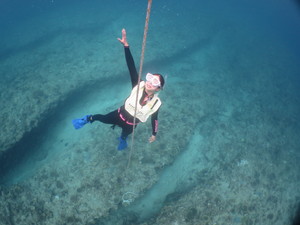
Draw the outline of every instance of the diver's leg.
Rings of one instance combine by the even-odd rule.
[[[113,111],[105,115],[99,114],[91,115],[89,118],[89,120],[91,123],[95,121],[99,121],[106,124],[118,124],[120,119],[119,117],[118,110],[114,110],[116,111]]]
[[[133,126],[128,124],[124,124],[120,127],[122,127],[122,131],[121,135],[118,139],[119,141],[118,150],[122,150],[126,148],[127,148],[128,144],[127,146],[127,142],[126,140],[129,135],[133,132]]]
[[[121,138],[125,140],[133,131],[133,126],[128,124],[127,124],[123,126],[122,125],[122,129]]]

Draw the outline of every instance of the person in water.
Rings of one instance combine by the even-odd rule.
[[[99,121],[106,124],[112,124],[113,126],[117,125],[122,128],[121,136],[117,139],[119,140],[118,150],[124,150],[127,146],[126,138],[133,132],[133,126],[137,126],[141,122],[145,122],[151,115],[152,130],[152,134],[149,140],[150,144],[156,140],[156,136],[158,129],[158,112],[162,103],[157,93],[163,88],[165,82],[163,77],[161,74],[153,73],[155,74],[147,73],[146,76],[146,81],[140,81],[139,90],[138,89],[138,75],[133,58],[130,51],[126,36],[126,30],[122,29],[122,39],[118,38],[119,42],[123,44],[125,52],[125,56],[131,79],[132,89],[129,96],[121,107],[105,115],[99,114],[91,115],[87,115],[82,118],[73,120],[72,122],[75,128],[78,129],[88,123],[92,123],[95,121]],[[135,107],[137,92],[138,90],[138,100],[136,112],[136,119],[134,124]]]

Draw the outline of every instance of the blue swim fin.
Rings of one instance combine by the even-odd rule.
[[[119,141],[118,150],[125,150],[123,149],[127,148],[128,145],[127,144],[126,138],[124,139],[121,137],[118,138]]]
[[[84,118],[76,119],[72,120],[72,123],[75,129],[79,129],[83,127],[85,124],[90,123],[89,118],[91,115],[87,115],[83,117]]]

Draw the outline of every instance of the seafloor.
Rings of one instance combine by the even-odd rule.
[[[112,14],[110,5],[102,5],[100,14],[94,7],[88,8],[85,3],[67,7],[62,5],[45,12],[27,18],[21,23],[10,27],[2,39],[0,61],[1,116],[0,151],[1,172],[0,199],[0,225],[31,224],[54,225],[68,224],[111,225],[125,224],[158,225],[219,225],[223,224],[244,225],[290,225],[300,200],[300,153],[299,95],[295,94],[299,80],[295,78],[300,70],[295,54],[277,39],[273,39],[268,30],[253,31],[257,28],[251,23],[247,24],[247,17],[242,23],[233,15],[226,17],[229,9],[220,12],[217,20],[208,10],[186,6],[186,11],[180,11],[180,5],[157,4],[153,10],[146,51],[144,71],[160,72],[167,75],[166,87],[160,95],[164,105],[159,114],[159,134],[155,143],[148,145],[147,140],[151,132],[150,123],[139,126],[136,130],[130,165],[128,166],[129,149],[122,151],[116,151],[119,129],[112,130],[110,126],[98,123],[89,124],[79,130],[73,130],[71,120],[90,113],[107,113],[120,106],[130,91],[130,83],[122,47],[117,40],[123,27],[127,28],[128,39],[138,66],[144,21],[145,5],[131,1],[127,10],[116,4]]]

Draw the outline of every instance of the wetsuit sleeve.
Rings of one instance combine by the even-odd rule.
[[[124,47],[125,53],[126,62],[129,70],[131,79],[132,87],[132,88],[138,84],[138,75],[135,65],[134,60],[130,51],[129,46],[128,47]]]
[[[154,114],[153,113],[151,117],[152,129],[152,135],[156,136],[156,135],[158,131],[158,111],[160,110],[157,110]]]

